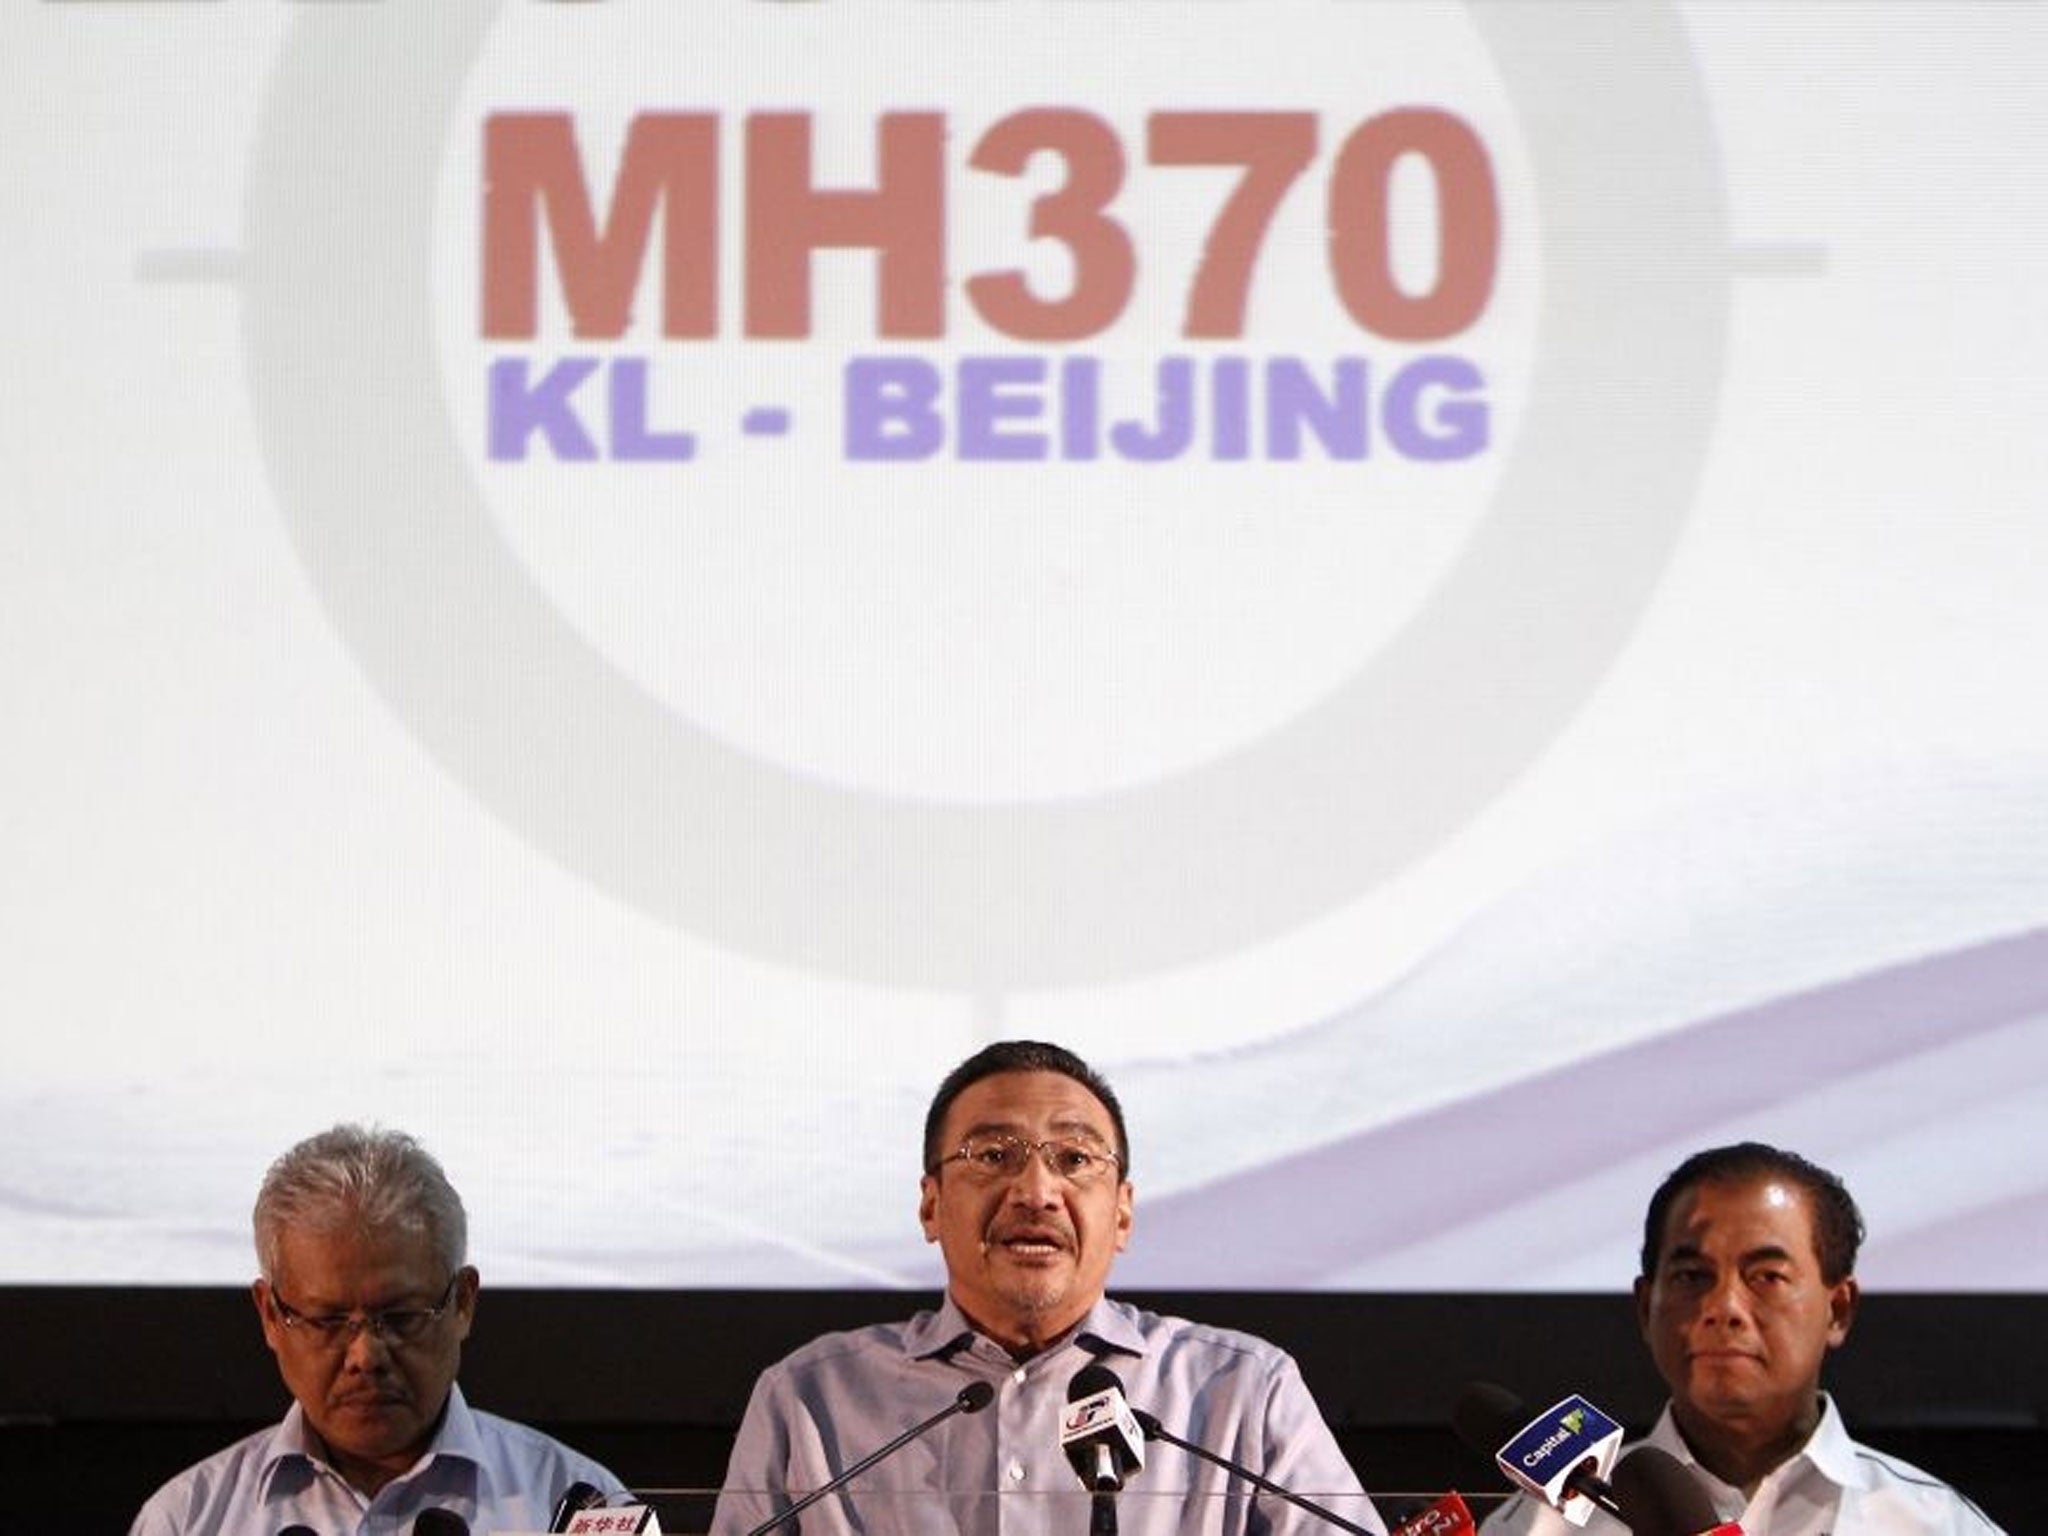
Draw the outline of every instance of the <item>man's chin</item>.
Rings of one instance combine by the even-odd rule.
[[[408,1403],[370,1401],[340,1405],[331,1411],[322,1430],[322,1438],[332,1447],[362,1459],[380,1459],[400,1454],[422,1435],[422,1426]]]

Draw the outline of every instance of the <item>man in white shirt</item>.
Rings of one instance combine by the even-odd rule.
[[[1962,1495],[1920,1469],[1855,1443],[1819,1383],[1824,1360],[1849,1334],[1860,1296],[1853,1268],[1864,1229],[1859,1211],[1839,1177],[1795,1154],[1757,1143],[1743,1143],[1696,1153],[1665,1179],[1649,1203],[1635,1295],[1639,1326],[1671,1399],[1647,1439],[1689,1466],[1723,1521],[1739,1522],[1746,1536],[1998,1536],[1998,1528]],[[1562,1536],[1572,1528],[1537,1500],[1512,1499],[1484,1523],[1486,1536]],[[1588,1536],[1621,1536],[1627,1527],[1596,1512]]]

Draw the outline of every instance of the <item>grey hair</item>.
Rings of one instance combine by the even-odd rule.
[[[407,1133],[352,1124],[338,1124],[295,1145],[273,1162],[264,1178],[253,1212],[255,1244],[263,1276],[275,1283],[285,1232],[394,1231],[426,1237],[441,1268],[451,1274],[467,1261],[467,1224],[463,1203],[436,1159]]]

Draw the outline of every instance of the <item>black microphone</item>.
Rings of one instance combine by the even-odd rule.
[[[316,1534],[310,1527],[296,1523],[282,1529],[277,1536],[316,1536]]]
[[[1097,1359],[1080,1368],[1067,1388],[1068,1409],[1062,1421],[1061,1447],[1084,1485],[1096,1493],[1120,1493],[1128,1474],[1142,1469],[1144,1438],[1124,1395],[1120,1379]]]
[[[1611,1482],[1626,1522],[1635,1536],[1743,1536],[1738,1523],[1724,1523],[1705,1490],[1678,1459],[1655,1445],[1643,1445],[1625,1454],[1615,1468]]]
[[[459,1515],[444,1508],[430,1508],[422,1511],[416,1518],[412,1528],[412,1536],[471,1536],[468,1522]]]
[[[1495,1383],[1473,1382],[1461,1394],[1451,1413],[1454,1432],[1471,1448],[1490,1459],[1521,1490],[1560,1510],[1572,1497],[1582,1497],[1621,1519],[1623,1513],[1603,1473],[1612,1466],[1622,1438],[1621,1427],[1580,1396],[1568,1397],[1532,1418],[1522,1400]]]
[[[836,1491],[862,1473],[957,1414],[979,1412],[993,1400],[996,1389],[986,1380],[975,1380],[964,1386],[947,1406],[907,1430],[777,1514],[752,1529],[746,1536],[762,1536],[782,1525],[823,1497]]]
[[[593,1484],[580,1480],[569,1483],[554,1506],[546,1530],[551,1533],[566,1532],[573,1517],[582,1510],[604,1504],[606,1495]]]
[[[1261,1491],[1279,1498],[1354,1536],[1378,1536],[1378,1534],[1345,1518],[1324,1506],[1275,1483],[1242,1464],[1165,1430],[1157,1418],[1145,1410],[1133,1410],[1133,1415],[1145,1439],[1161,1441],[1239,1477]]]

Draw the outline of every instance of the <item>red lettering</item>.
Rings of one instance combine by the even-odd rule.
[[[1069,173],[1062,187],[1033,201],[1029,232],[1032,238],[1058,240],[1072,253],[1073,277],[1067,296],[1050,301],[1034,296],[1021,269],[975,275],[965,285],[967,294],[987,323],[1008,336],[1031,341],[1069,341],[1097,334],[1113,323],[1127,304],[1135,282],[1136,258],[1128,231],[1103,211],[1123,186],[1124,156],[1114,127],[1093,114],[1067,109],[1037,109],[1015,113],[990,127],[969,159],[973,168],[1018,177],[1040,150],[1059,155]]]
[[[811,256],[820,248],[867,248],[877,251],[877,335],[894,338],[934,338],[944,333],[945,229],[944,117],[934,112],[884,113],[877,124],[878,185],[871,191],[817,189],[812,182],[812,119],[809,113],[759,113],[747,120],[745,330],[750,337],[801,338],[811,334]]]
[[[1496,188],[1485,147],[1464,120],[1441,110],[1409,107],[1371,117],[1349,136],[1337,155],[1329,186],[1330,260],[1336,289],[1349,315],[1369,333],[1396,341],[1436,341],[1458,334],[1474,323],[1490,301],[1498,263],[1499,212]],[[1396,161],[1412,153],[1430,165],[1437,192],[1437,260],[1433,286],[1412,296],[1400,288],[1393,275],[1390,209],[1391,178]]]
[[[671,338],[706,337],[715,333],[717,273],[717,121],[712,114],[654,113],[638,115],[630,125],[603,230],[599,231],[568,114],[509,113],[490,116],[485,126],[481,328],[486,339],[532,339],[538,334],[539,224],[543,211],[575,337],[613,339],[626,334],[658,203],[662,208],[662,335]]]
[[[1245,173],[1216,216],[1191,286],[1183,330],[1185,337],[1242,337],[1252,274],[1267,230],[1282,198],[1314,158],[1318,138],[1315,115],[1302,112],[1175,112],[1154,114],[1148,121],[1148,158],[1157,165],[1240,165]]]

